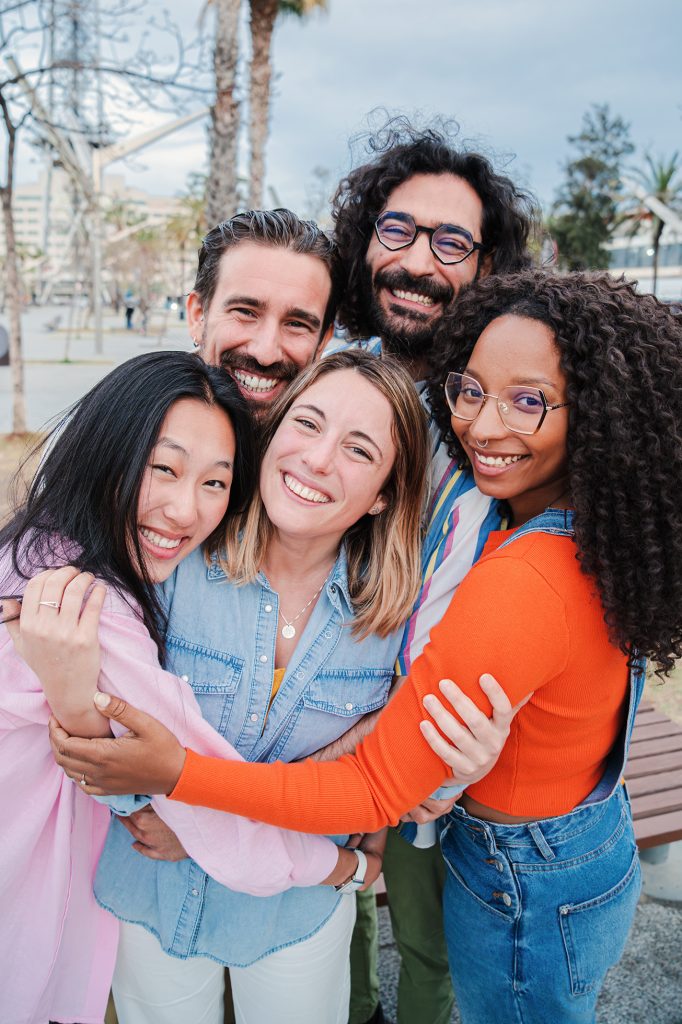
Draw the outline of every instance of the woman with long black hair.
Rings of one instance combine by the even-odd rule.
[[[191,354],[162,352],[140,356],[118,367],[77,403],[46,440],[45,453],[25,502],[0,534],[1,617],[8,624],[0,629],[0,809],[6,826],[0,846],[0,1002],[2,1019],[40,1024],[46,1021],[97,1021],[103,1018],[117,950],[118,921],[95,902],[91,886],[110,821],[109,811],[85,794],[84,777],[72,782],[52,761],[47,726],[51,711],[83,735],[109,735],[109,722],[92,707],[92,682],[75,668],[65,688],[54,684],[53,674],[64,667],[58,655],[40,681],[15,652],[7,630],[18,638],[18,595],[37,626],[37,643],[68,608],[78,610],[96,578],[86,615],[101,612],[100,649],[88,666],[120,694],[137,701],[207,753],[240,756],[203,718],[189,684],[161,669],[166,614],[155,585],[168,578],[190,553],[223,537],[227,515],[245,510],[253,494],[256,465],[253,429],[246,406],[231,379]],[[319,837],[297,835],[212,811],[176,811],[165,799],[153,805],[213,880],[262,897],[294,885],[333,884],[344,878],[356,856]]]

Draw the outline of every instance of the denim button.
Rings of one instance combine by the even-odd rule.
[[[187,682],[189,682],[189,676],[185,674],[184,673],[181,677],[182,681]]]
[[[258,719],[258,715],[254,713],[252,713],[250,717],[250,719],[252,722],[256,722]]]
[[[266,604],[264,607],[265,612],[270,612],[273,610],[273,606],[270,604]]]
[[[345,704],[345,709],[349,711],[353,710],[353,704],[349,702]]]
[[[195,888],[194,887],[191,891],[191,895],[195,897],[198,897],[199,895],[199,890]]]
[[[508,893],[503,893],[502,896],[502,900],[505,905],[505,906],[510,907],[512,903],[512,900]]]
[[[324,633],[325,640],[326,639],[331,639],[333,635],[331,630],[330,629],[326,629]]]
[[[262,663],[266,663],[268,659],[267,660],[267,656],[263,654],[259,657],[259,661]]]

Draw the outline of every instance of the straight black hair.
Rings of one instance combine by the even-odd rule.
[[[249,410],[230,376],[204,363],[198,356],[183,352],[154,352],[128,360],[105,377],[61,418],[36,450],[44,454],[24,502],[0,533],[0,549],[10,548],[13,570],[24,580],[44,569],[67,563],[93,574],[139,606],[146,626],[163,656],[162,638],[165,620],[158,596],[146,570],[137,532],[138,501],[144,474],[165,417],[172,405],[180,399],[194,399],[222,409],[231,421],[236,441],[236,455],[227,515],[239,513],[248,505],[255,487],[257,470],[254,430]],[[224,531],[224,519],[208,540],[209,545],[219,543]]]

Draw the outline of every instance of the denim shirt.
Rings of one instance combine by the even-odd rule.
[[[215,559],[209,567],[199,549],[182,562],[164,588],[168,604],[167,669],[189,680],[206,719],[250,761],[298,760],[339,737],[367,713],[381,707],[387,699],[402,633],[400,629],[383,640],[374,635],[358,642],[351,635],[352,615],[345,552],[341,552],[299,641],[269,712],[279,615],[278,597],[262,574],[253,583],[238,587],[230,583]],[[123,920],[139,923],[155,934],[166,952],[183,958],[201,954],[233,966],[245,966],[274,951],[309,937],[330,917],[340,897],[328,886],[293,889],[265,899],[229,890],[209,877],[190,858],[177,862],[152,861],[131,850],[131,837],[118,821],[112,821],[94,885],[98,902]],[[239,856],[239,851],[225,850],[225,856]]]

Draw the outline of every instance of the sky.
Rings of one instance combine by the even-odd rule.
[[[271,132],[267,154],[268,205],[275,201],[304,213],[315,168],[324,168],[331,186],[351,165],[349,139],[367,127],[369,113],[376,108],[405,113],[422,122],[437,114],[458,120],[462,139],[486,153],[517,182],[531,189],[545,205],[551,203],[570,149],[566,136],[579,133],[583,114],[594,103],[607,103],[631,125],[631,136],[640,157],[645,152],[665,156],[682,149],[682,3],[678,0],[579,0],[558,3],[548,0],[341,0],[328,0],[328,13],[315,13],[306,20],[280,18],[272,45],[275,74]],[[110,168],[150,192],[172,195],[183,189],[189,172],[207,169],[206,122],[198,123],[141,152],[129,166],[119,162]],[[199,5],[182,0],[166,0],[165,5],[188,38],[196,33]],[[35,178],[38,166],[24,155],[20,165],[20,181]],[[148,114],[139,126],[148,127],[159,116]],[[364,155],[356,143],[354,163]]]

